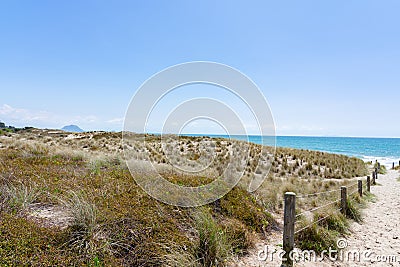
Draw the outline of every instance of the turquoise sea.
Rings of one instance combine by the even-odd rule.
[[[370,138],[348,137],[316,137],[294,136],[276,136],[276,146],[302,149],[315,150],[352,156],[360,158],[366,161],[373,161],[377,160],[383,164],[391,167],[393,161],[397,165],[399,164],[400,156],[400,138]],[[206,135],[212,137],[217,137],[230,138],[239,140],[243,140],[259,144],[269,145],[273,144],[273,137],[252,136],[230,135]],[[199,135],[191,135],[194,136],[201,136]]]

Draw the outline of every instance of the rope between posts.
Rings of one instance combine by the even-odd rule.
[[[363,192],[367,191],[368,187],[366,184],[364,185],[363,186]]]
[[[354,194],[354,193],[358,192],[358,188],[357,190],[355,190],[348,195],[350,196]]]
[[[342,199],[338,199],[334,201],[333,201],[321,206],[313,208],[309,210],[303,212],[297,215],[296,214],[296,218],[300,217],[300,216],[305,214],[306,213],[313,212],[320,209],[336,203],[340,201]]]
[[[331,216],[331,214],[330,214],[326,216],[317,220],[318,221],[315,221],[308,225],[294,232],[294,234],[297,234],[302,231],[312,226],[312,225],[316,224],[321,221],[326,219],[327,218]]]
[[[319,224],[320,222],[325,220],[333,215],[333,213],[328,214],[324,216],[326,214],[312,213],[316,211],[341,202],[342,200],[342,204],[339,208],[339,205],[335,206],[335,210],[339,210],[346,215],[346,207],[348,203],[343,202],[346,198],[351,197],[355,194],[358,194],[360,189],[364,192],[364,188],[368,189],[368,187],[364,180],[359,179],[356,183],[342,187],[340,189],[297,196],[291,194],[285,195],[285,200],[287,196],[288,204],[288,209],[285,208],[285,225],[283,237],[283,244],[285,248],[285,241],[286,243],[286,248],[294,245],[293,240],[295,235],[296,235],[307,229]],[[295,203],[297,198],[302,198],[315,197],[324,194],[332,193],[341,191],[341,195],[340,198],[317,207],[314,207],[300,213],[301,214],[294,215],[295,211]],[[298,218],[305,214],[309,215],[313,220],[302,225],[299,225]],[[301,229],[296,229],[295,226],[297,226]],[[293,242],[290,244],[287,242]]]
[[[329,191],[321,192],[309,194],[304,195],[296,196],[296,198],[305,198],[319,195],[323,194],[327,194],[340,191],[342,189],[336,189],[338,190],[333,190]]]
[[[358,182],[352,185],[346,187],[348,188],[348,189],[358,185]]]

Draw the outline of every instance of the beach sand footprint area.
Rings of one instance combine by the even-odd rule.
[[[371,191],[376,197],[376,201],[369,203],[368,208],[363,211],[363,221],[361,224],[357,223],[353,223],[351,228],[352,234],[347,238],[349,249],[357,249],[361,251],[368,251],[371,255],[371,262],[357,262],[344,264],[343,266],[400,266],[400,218],[399,214],[400,208],[400,182],[398,181],[400,173],[394,170],[389,170],[387,174],[383,175],[379,175],[376,186],[371,187]],[[397,262],[388,262],[390,256],[397,258]]]

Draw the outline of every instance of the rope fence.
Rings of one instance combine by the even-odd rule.
[[[354,184],[346,187],[349,188],[347,189],[352,188],[358,185],[358,183],[356,183]]]
[[[326,216],[317,220],[318,221],[315,221],[308,225],[294,232],[295,235],[303,231],[316,224],[319,223],[319,222],[324,220],[331,216],[331,214],[330,214]]]
[[[333,201],[318,207],[313,208],[305,211],[301,213],[296,215],[296,219],[297,218],[307,213],[313,212],[326,207],[336,203],[340,201],[342,199],[338,199],[338,200]]]
[[[340,198],[333,201],[332,201],[323,205],[309,209],[300,213],[295,216],[295,220],[302,216],[306,214],[315,212],[316,211],[327,207],[337,203],[342,202],[342,198]],[[325,220],[327,218],[332,215],[328,215],[315,221],[304,227],[299,230],[295,231],[295,235],[301,232],[302,231],[307,229],[321,221]],[[334,190],[322,192],[315,194],[316,195],[335,192],[342,191],[342,187],[341,189]],[[357,189],[346,195],[351,196],[356,193],[359,192],[360,188],[357,188]],[[358,182],[356,183],[346,187],[346,189],[352,188],[358,185],[359,187],[359,183]],[[342,211],[343,207],[342,206],[337,210]],[[314,194],[308,194],[310,195],[308,196],[312,195]],[[303,198],[304,195],[300,197]]]
[[[355,190],[348,195],[350,196],[358,192],[360,190],[356,189],[358,190]]]
[[[315,196],[327,194],[340,191],[340,189],[335,190],[328,191],[313,193],[309,194],[296,196],[296,198],[307,198]]]
[[[365,183],[361,180],[359,180],[355,183],[351,185],[343,186],[339,189],[321,192],[302,195],[297,195],[291,192],[286,192],[284,198],[284,220],[283,243],[283,249],[286,253],[282,260],[282,266],[289,267],[293,266],[293,260],[288,256],[294,250],[294,236],[328,218],[333,214],[330,214],[318,219],[299,229],[295,230],[296,220],[300,217],[306,215],[335,204],[340,203],[338,210],[346,216],[347,209],[347,198],[357,193],[362,197],[364,191],[370,192],[370,186],[375,184],[376,174],[374,172],[372,182],[368,175]],[[340,198],[313,208],[303,211],[296,215],[295,208],[296,199],[301,199],[315,197],[322,195],[335,193],[340,191]],[[350,191],[353,187],[358,187],[354,190]],[[350,193],[347,193],[349,189]]]

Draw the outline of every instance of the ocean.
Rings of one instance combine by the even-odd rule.
[[[342,154],[359,158],[365,161],[373,161],[378,160],[380,163],[391,167],[393,162],[397,165],[399,164],[400,156],[400,138],[370,138],[348,137],[316,137],[294,136],[276,136],[276,147],[282,147],[295,148],[300,149],[315,150],[332,153]],[[232,135],[206,135],[212,137],[218,137],[249,141],[258,144],[269,145],[273,144],[273,137]],[[197,135],[190,135],[193,136],[201,136],[201,134]]]

